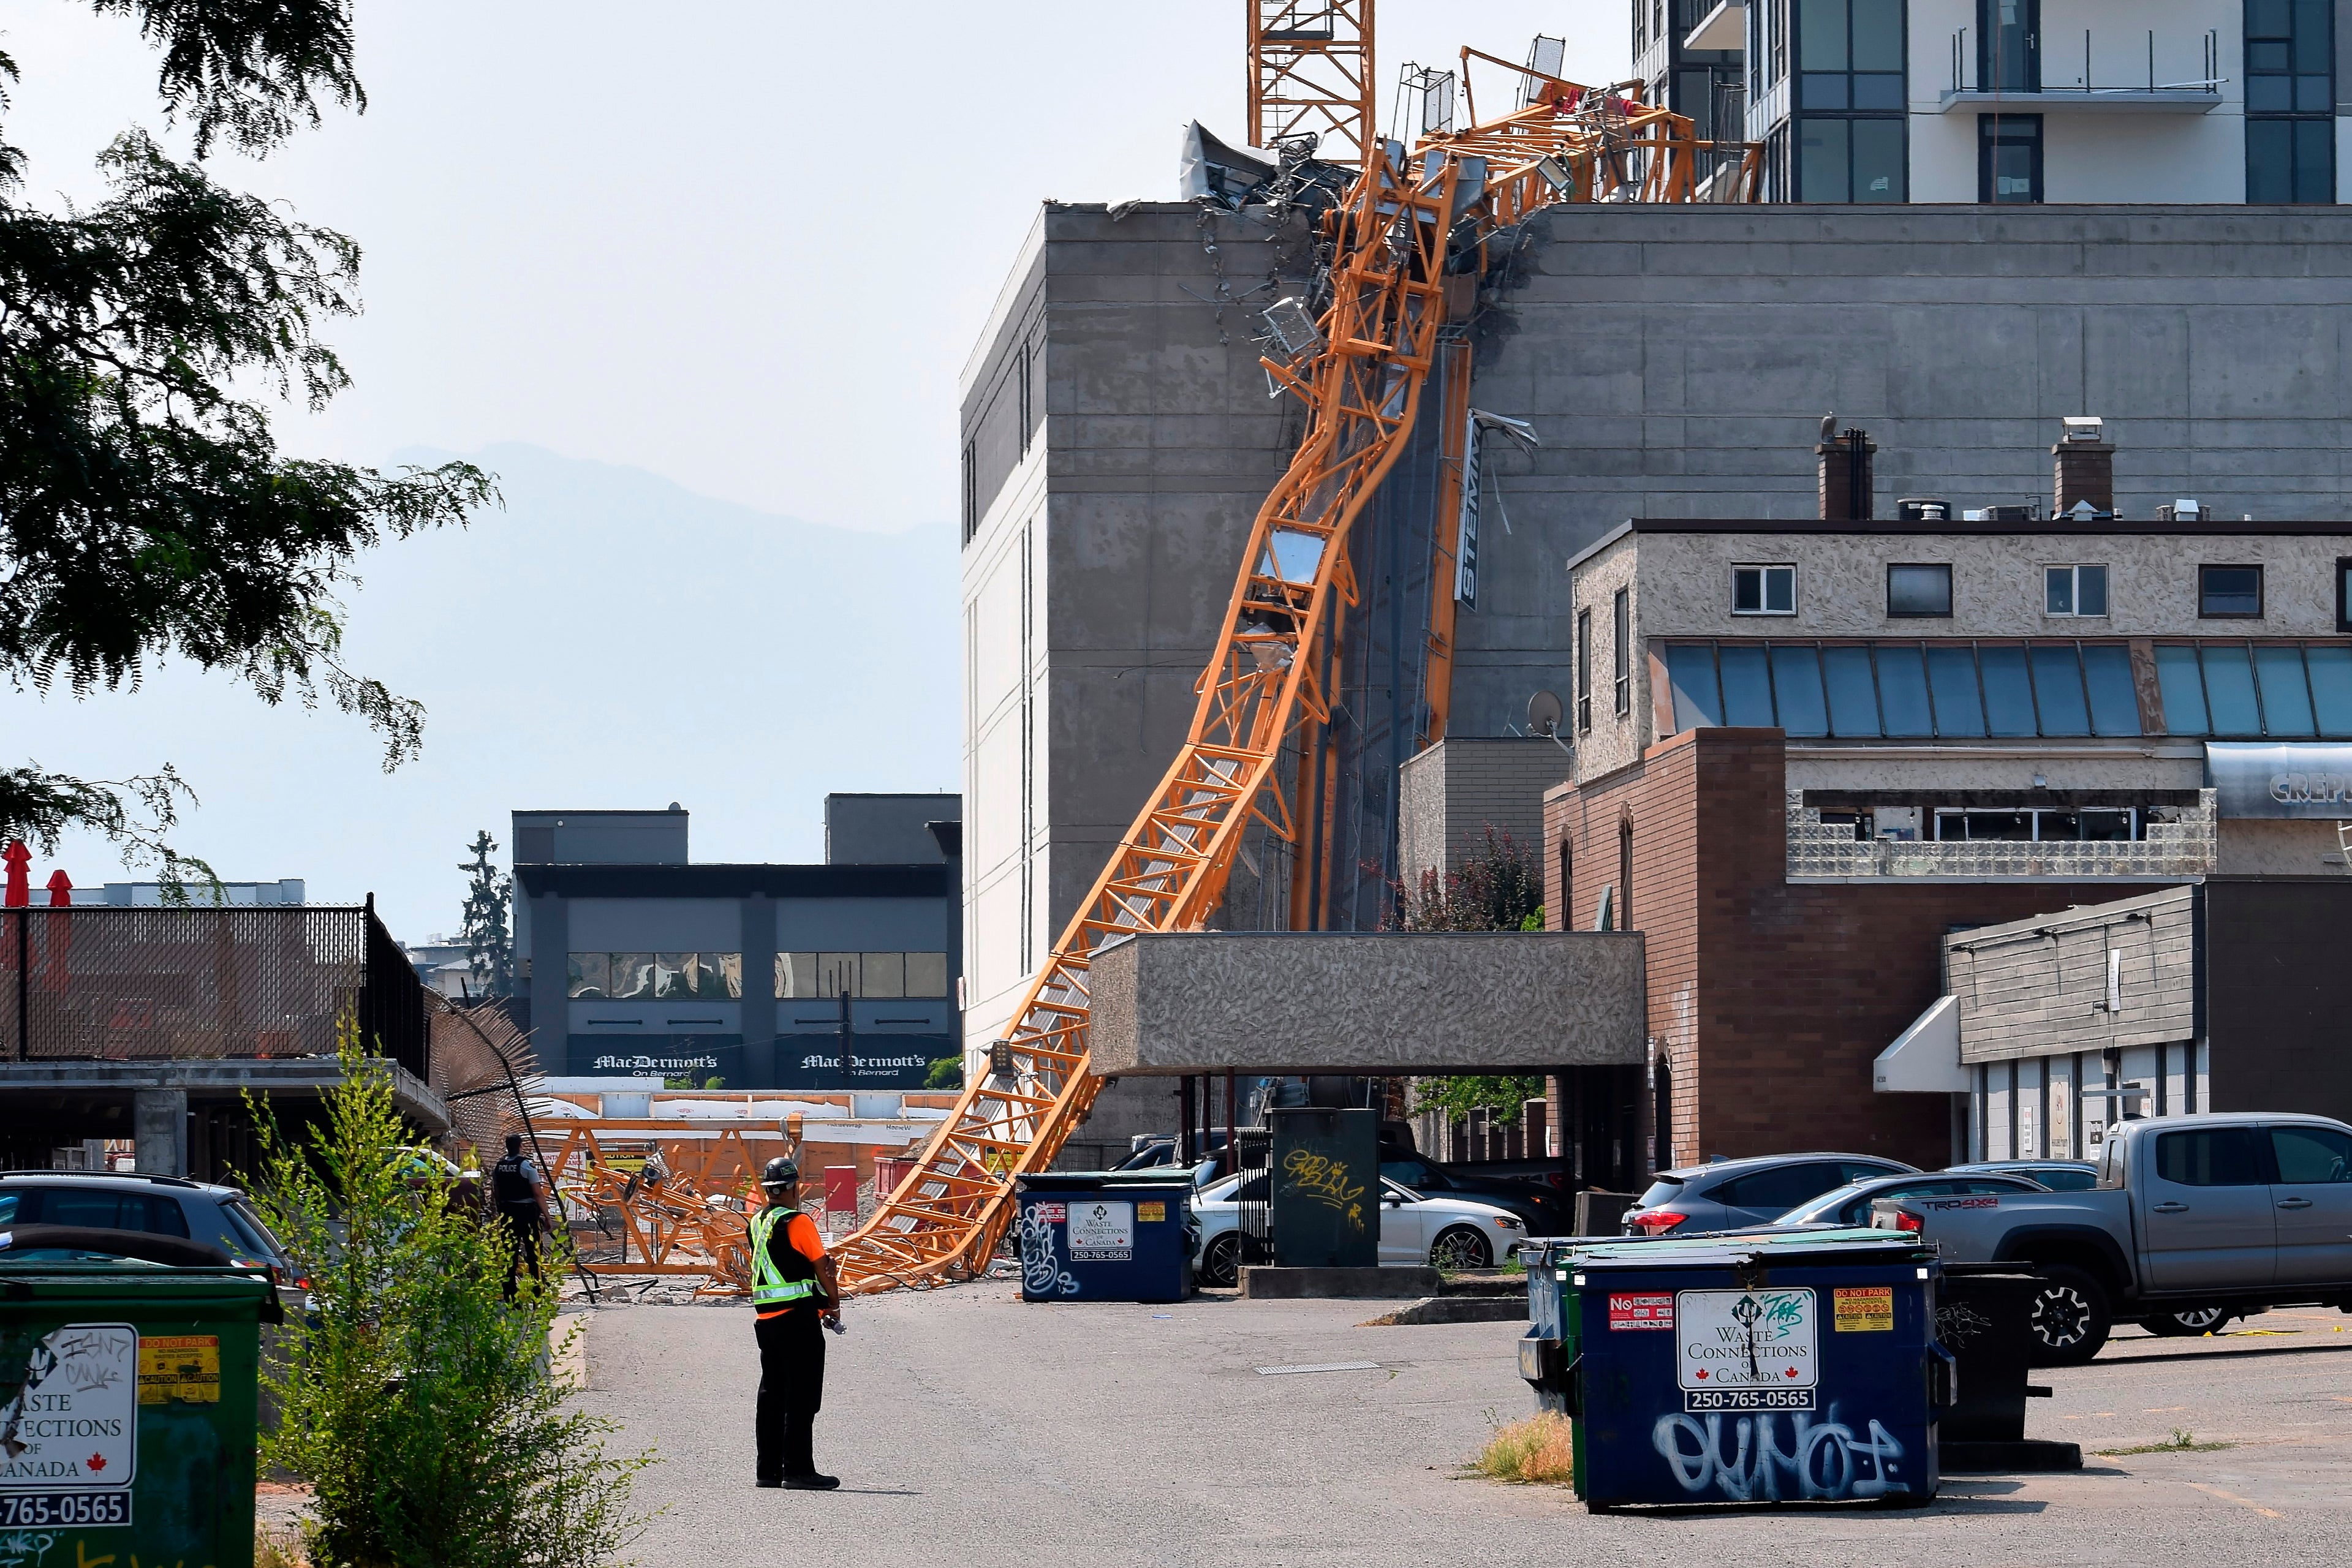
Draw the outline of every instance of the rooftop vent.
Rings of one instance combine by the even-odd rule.
[[[2167,522],[2203,521],[2207,519],[2208,514],[2198,500],[2191,498],[2180,498],[2171,503],[2159,505],[2157,509],[2158,520]]]
[[[1942,498],[1913,497],[1897,498],[1896,505],[1898,520],[1908,522],[1937,522],[1949,520],[1953,513],[1949,502]]]

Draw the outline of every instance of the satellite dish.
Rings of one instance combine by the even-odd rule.
[[[1564,709],[1560,698],[1550,690],[1539,690],[1530,697],[1528,706],[1528,721],[1531,734],[1543,737],[1556,737],[1564,716]]]

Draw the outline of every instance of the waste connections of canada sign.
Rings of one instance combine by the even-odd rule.
[[[139,1406],[139,1334],[128,1323],[77,1323],[58,1327],[32,1348],[23,1383],[0,1412],[0,1530],[131,1523]]]
[[[1811,1289],[1761,1289],[1754,1291],[1685,1291],[1676,1292],[1674,1312],[1679,1383],[1685,1412],[1813,1408],[1818,1375],[1816,1292]]]

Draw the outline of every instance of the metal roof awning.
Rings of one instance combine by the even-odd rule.
[[[1965,1092],[1969,1087],[1968,1075],[1959,1060],[1959,1016],[1957,997],[1948,994],[1942,996],[1874,1060],[1874,1090],[1883,1092]]]

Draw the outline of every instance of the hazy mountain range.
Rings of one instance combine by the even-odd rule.
[[[826,791],[960,789],[957,542],[951,524],[887,535],[824,526],[710,499],[652,474],[506,444],[465,455],[497,474],[507,505],[467,529],[401,541],[370,554],[350,594],[349,664],[426,705],[424,756],[387,776],[373,737],[352,718],[266,706],[233,683],[173,667],[153,670],[139,693],[70,699],[8,698],[12,754],[89,776],[116,777],[175,762],[203,797],[175,839],[233,880],[306,877],[313,902],[353,900],[373,890],[395,934],[412,941],[456,926],[464,880],[456,864],[478,827],[505,841],[513,808],[689,807],[695,860],[821,860],[822,798]],[[77,840],[57,857],[79,885],[128,875],[103,845]],[[395,463],[436,463],[450,454],[412,449]]]

